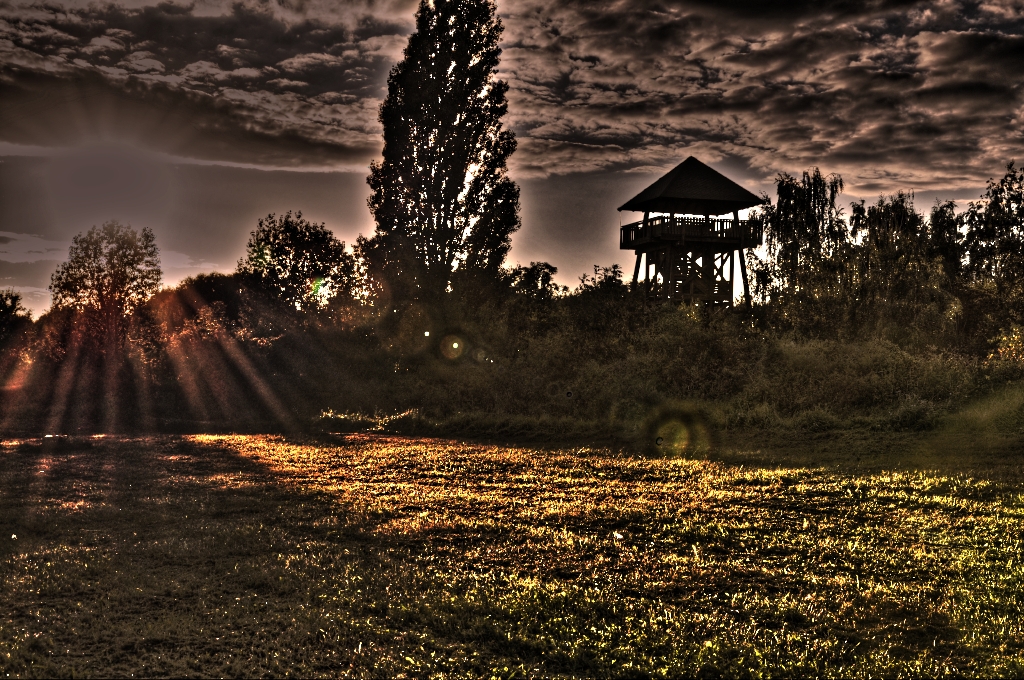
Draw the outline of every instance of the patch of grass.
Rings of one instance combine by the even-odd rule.
[[[65,675],[598,676],[858,676],[1015,675],[1024,672],[1024,569],[1020,557],[1024,532],[1024,478],[1017,440],[993,438],[987,448],[971,449],[971,434],[951,429],[927,438],[906,433],[806,432],[798,442],[770,433],[736,434],[699,458],[626,456],[607,449],[536,449],[360,434],[301,439],[264,436],[211,436],[74,440],[46,449],[9,442],[0,451],[0,668],[12,677]]]

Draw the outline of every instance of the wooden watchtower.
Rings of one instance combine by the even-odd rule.
[[[763,200],[692,156],[617,209],[644,213],[643,220],[621,226],[620,249],[636,251],[636,261],[632,282],[638,282],[642,261],[646,262],[645,279],[649,284],[649,295],[661,299],[732,305],[734,254],[738,253],[745,300],[750,305],[750,294],[743,249],[759,246],[764,241],[760,223],[739,219],[738,211],[762,204]]]

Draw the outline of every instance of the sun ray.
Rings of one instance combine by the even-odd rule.
[[[218,324],[215,324],[210,333],[223,353],[237,371],[243,377],[265,408],[269,410],[281,426],[291,430],[295,428],[294,418],[267,381],[263,379],[256,367],[233,336]],[[194,298],[186,298],[185,301],[198,315],[211,307],[197,294]],[[225,380],[223,390],[213,390],[215,398],[225,398],[229,384],[233,391],[242,392],[233,385],[233,381]],[[200,353],[202,357],[208,362],[213,358],[209,355]],[[227,414],[231,413],[230,404],[226,404]]]
[[[290,413],[284,406],[271,387],[261,376],[251,361],[242,350],[235,339],[223,332],[218,332],[216,337],[220,346],[228,357],[247,380],[265,406],[272,412],[279,424],[288,429],[295,429],[294,419]]]
[[[198,378],[191,365],[189,358],[180,341],[175,338],[166,344],[166,352],[172,364],[176,380],[184,395],[190,411],[193,417],[205,421],[210,420],[210,414],[199,384]]]
[[[134,392],[137,403],[137,409],[140,429],[145,432],[151,432],[155,430],[155,422],[151,391],[152,377],[141,356],[136,352],[129,352],[128,361],[133,379]]]
[[[29,388],[35,386],[39,377],[40,369],[40,362],[36,361],[30,353],[26,352],[19,356],[18,362],[10,372],[7,379],[4,383],[2,396],[4,416],[0,424],[0,430],[7,432],[11,430],[16,423],[23,424],[25,411],[29,408]]]
[[[116,433],[119,424],[118,381],[121,356],[115,343],[109,341],[102,358],[103,370],[102,388],[103,390],[101,403],[103,431],[109,433]]]
[[[54,384],[49,411],[44,428],[47,433],[53,433],[60,432],[63,424],[70,397],[76,384],[81,355],[81,338],[78,333],[74,333],[69,347],[58,370],[58,374]]]

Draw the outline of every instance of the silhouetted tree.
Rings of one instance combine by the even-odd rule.
[[[614,264],[609,267],[596,265],[593,266],[593,275],[580,275],[580,283],[575,291],[577,295],[590,292],[599,292],[621,297],[628,291],[628,287],[622,280],[623,272],[619,264]]]
[[[368,182],[373,191],[368,203],[377,224],[376,234],[359,244],[372,274],[398,299],[430,298],[447,291],[459,272],[484,272],[496,279],[510,246],[510,236],[519,226],[519,189],[506,173],[506,162],[517,146],[512,132],[502,129],[501,119],[507,110],[506,83],[495,78],[501,50],[497,45],[503,29],[490,0],[422,0],[416,16],[417,28],[406,47],[403,60],[390,71],[388,96],[379,111],[384,133],[383,161],[372,164]]]
[[[934,224],[928,224],[914,206],[912,194],[899,191],[894,194],[880,197],[875,205],[865,206],[863,201],[852,205],[851,226],[853,234],[862,237],[856,251],[858,284],[849,301],[858,330],[872,328],[883,336],[903,344],[926,342],[934,344],[941,338],[951,339],[962,308],[959,299],[953,294],[952,281],[947,272],[955,269],[959,245],[955,216],[950,205],[938,204],[933,211]]]
[[[865,207],[864,201],[853,205],[850,223],[854,236],[863,235],[864,239],[860,260],[862,282],[867,282],[873,290],[901,297],[909,292],[902,284],[914,280],[914,272],[926,258],[927,248],[927,234],[923,217],[914,209],[912,196],[900,191],[888,197],[880,197],[875,205]]]
[[[565,291],[565,288],[556,283],[553,277],[558,272],[557,268],[546,262],[531,262],[529,267],[517,266],[510,273],[512,288],[516,293],[527,296],[539,301],[549,301]]]
[[[938,258],[942,263],[945,273],[951,284],[955,284],[962,276],[964,269],[964,258],[965,254],[963,237],[960,232],[962,220],[956,213],[956,204],[952,201],[941,202],[937,199],[931,211],[928,223],[928,236],[927,255],[932,258]]]
[[[140,325],[137,312],[159,288],[161,274],[158,251],[152,231],[145,228],[139,231],[113,220],[73,237],[67,261],[58,266],[51,278],[52,306],[39,320],[36,348],[44,368],[39,375],[55,379],[54,390],[69,376],[75,375],[75,398],[50,415],[47,427],[81,429],[114,432],[138,424],[140,404],[146,401],[140,385],[147,381],[142,364],[146,363],[148,328],[145,321]]]
[[[25,332],[32,328],[31,316],[21,303],[21,294],[10,288],[0,291],[0,378],[4,383],[5,389],[0,390],[0,413],[10,414],[14,403],[23,401],[23,396],[11,390],[12,385],[10,378],[19,365],[24,367],[26,358],[25,348],[27,343],[20,342],[29,335]]]
[[[768,203],[754,219],[762,220],[768,257],[762,261],[754,255],[754,292],[767,305],[760,314],[769,325],[798,328],[817,334],[835,335],[843,328],[848,308],[848,296],[853,287],[854,270],[851,265],[853,247],[848,227],[836,202],[843,189],[843,179],[835,174],[823,176],[818,168],[810,168],[799,180],[783,172],[776,178],[777,198],[774,205]]]
[[[817,167],[804,172],[801,181],[782,172],[776,179],[777,197],[775,205],[768,204],[763,212],[765,239],[769,254],[776,264],[779,282],[783,288],[798,289],[808,285],[821,265],[835,256],[843,257],[842,249],[849,244],[849,232],[835,201],[844,188],[842,177],[836,174],[824,177]]]
[[[1005,175],[998,181],[989,180],[986,193],[982,197],[983,201],[970,203],[964,215],[966,230],[965,244],[969,260],[968,266],[975,279],[994,278],[1000,288],[1011,287],[1024,280],[1024,172],[1010,162],[1007,166]]]
[[[124,320],[130,315],[158,289],[162,274],[159,264],[158,250],[152,230],[144,228],[139,232],[114,220],[73,238],[68,260],[60,265],[51,277],[52,307],[54,311],[71,310],[84,313],[76,323],[79,330],[94,336],[102,334],[106,342],[124,340],[126,327]]]
[[[22,295],[13,289],[9,288],[0,291],[0,346],[21,328],[30,323],[31,319],[27,309],[22,304]]]
[[[273,297],[300,311],[324,309],[335,296],[349,297],[355,283],[355,264],[353,255],[346,251],[344,242],[340,241],[322,224],[312,223],[302,217],[301,212],[289,212],[279,217],[272,214],[259,220],[257,229],[252,232],[247,245],[246,254],[238,263],[238,273]]]

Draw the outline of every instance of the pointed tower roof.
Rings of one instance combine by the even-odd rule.
[[[752,207],[763,203],[760,198],[697,159],[691,156],[672,170],[620,207],[618,211],[655,212],[703,215],[720,215]]]

